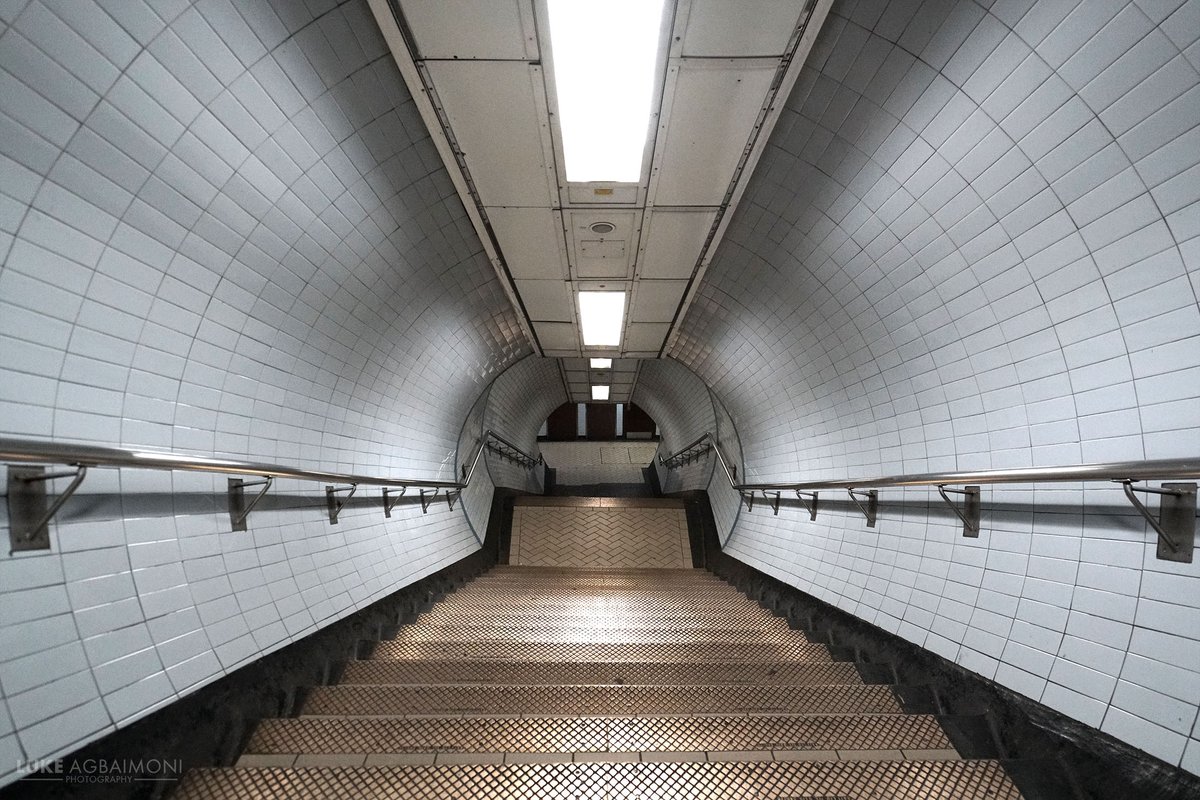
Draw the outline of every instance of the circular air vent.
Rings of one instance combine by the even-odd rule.
[[[589,228],[594,234],[604,235],[612,233],[615,229],[615,225],[609,222],[602,221],[591,224]]]

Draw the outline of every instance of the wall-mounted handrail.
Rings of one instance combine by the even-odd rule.
[[[494,431],[488,428],[479,441],[469,465],[464,464],[462,468],[462,483],[464,487],[469,484],[473,475],[477,464],[484,451],[490,448],[493,440],[513,452],[499,452],[502,457],[509,458],[520,463],[529,470],[545,462],[540,451],[536,458],[518,446]]]
[[[526,458],[533,458],[492,431],[488,431],[469,469],[465,470],[461,481],[354,474],[316,470],[266,463],[221,459],[197,455],[0,437],[0,463],[8,464],[7,495],[12,551],[49,548],[48,522],[79,486],[88,468],[127,468],[214,473],[229,476],[253,476],[261,480],[248,482],[239,477],[230,477],[228,487],[230,520],[233,530],[246,530],[246,516],[270,489],[273,479],[284,478],[325,483],[330,505],[330,521],[336,525],[337,513],[359,486],[384,486],[383,509],[389,517],[400,496],[388,497],[387,489],[401,488],[401,497],[408,488],[420,489],[422,510],[428,512],[432,499],[443,493],[451,510],[459,492],[468,486],[481,453],[490,439],[500,440]],[[45,487],[51,479],[76,476],[76,480],[47,508]],[[42,468],[17,466],[26,464],[62,464],[77,467],[77,473],[45,473]],[[264,486],[248,504],[244,493],[245,486]],[[346,500],[337,503],[334,493],[349,491]],[[337,490],[334,486],[351,487]]]
[[[667,456],[659,456],[659,462],[669,470],[686,460],[689,452],[698,450],[703,447],[705,452],[710,448],[715,452],[729,482],[734,489],[738,489],[739,485],[736,480],[737,470],[736,465],[730,466],[724,456],[715,435],[710,432],[706,432],[694,441]]]
[[[706,433],[704,435],[668,456],[659,456],[659,463],[669,470],[684,464],[689,464],[700,459],[710,450],[712,446],[710,434]]]
[[[330,483],[396,487],[462,488],[460,482],[417,478],[396,478],[321,471],[271,464],[219,459],[190,454],[129,450],[119,448],[0,438],[0,462],[44,464],[66,464],[93,467],[129,467],[146,469],[203,472],[223,474],[295,479]]]
[[[1191,563],[1194,548],[1197,488],[1196,483],[1166,483],[1159,489],[1132,487],[1133,482],[1200,479],[1200,458],[1116,462],[1096,464],[911,474],[849,479],[829,479],[789,482],[738,483],[735,468],[730,468],[713,434],[709,432],[676,453],[659,460],[665,464],[676,456],[709,439],[731,487],[745,498],[753,498],[756,492],[773,501],[778,512],[778,492],[793,492],[815,520],[817,492],[840,490],[863,495],[883,489],[917,487],[936,488],[964,525],[964,536],[978,537],[980,519],[979,486],[986,484],[1023,484],[1103,481],[1121,483],[1135,508],[1149,523],[1159,537],[1158,558]],[[1144,505],[1130,495],[1133,490],[1161,495],[1159,518],[1155,518]],[[946,494],[945,486],[964,486],[965,504],[961,510]],[[874,527],[874,514],[860,505],[870,526]],[[747,505],[752,510],[754,501],[749,499]]]

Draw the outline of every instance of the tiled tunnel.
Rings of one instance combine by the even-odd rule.
[[[712,430],[749,480],[792,480],[1196,457],[1200,450],[1200,8],[1198,0],[963,2],[836,2],[666,357],[642,363],[634,399],[658,421],[667,453]],[[354,474],[389,473],[455,479],[483,429],[535,450],[540,423],[567,398],[554,360],[535,357],[365,0],[12,0],[0,4],[0,436],[196,454]],[[23,766],[97,740],[480,549],[496,488],[541,491],[527,471],[488,455],[485,476],[452,508],[392,514],[352,505],[333,528],[316,511],[282,504],[256,512],[248,533],[230,535],[224,508],[187,509],[177,497],[223,494],[225,478],[202,473],[96,470],[53,527],[53,549],[0,555],[0,784],[18,779]],[[889,492],[873,529],[850,507],[808,516],[744,506],[710,459],[658,475],[664,491],[708,490],[724,551],[747,565],[1193,776],[1200,775],[1200,565],[1156,560],[1154,535],[1113,485],[984,487],[983,535],[967,540],[927,488]],[[303,497],[305,483],[278,480],[276,495]]]

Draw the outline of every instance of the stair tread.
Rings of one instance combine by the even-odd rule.
[[[202,769],[189,771],[173,796],[182,800],[200,800],[252,796],[259,798],[293,797],[320,798],[368,797],[446,799],[451,798],[518,798],[631,796],[652,789],[682,797],[694,796],[714,800],[772,797],[781,798],[893,798],[900,800],[1019,800],[1020,794],[997,761],[835,761],[663,763],[476,764],[439,766]]]
[[[371,654],[371,660],[401,659],[408,660],[430,658],[446,659],[602,662],[654,661],[664,663],[698,662],[703,663],[723,663],[774,660],[816,662],[833,660],[828,647],[796,638],[785,642],[607,642],[518,642],[461,640],[420,642],[388,640],[377,643]]]
[[[342,716],[389,716],[439,714],[549,714],[598,715],[783,712],[800,713],[901,713],[901,707],[890,687],[879,685],[762,686],[733,685],[715,686],[679,685],[640,686],[532,685],[479,685],[458,684],[417,686],[339,685],[312,688],[302,707],[303,715]]]
[[[690,663],[637,662],[563,662],[432,660],[409,661],[363,660],[348,662],[340,677],[339,685],[444,683],[483,684],[589,685],[724,684],[862,684],[862,679],[854,664],[846,662],[798,662]]]
[[[598,752],[870,750],[950,750],[953,746],[934,716],[882,714],[878,715],[815,715],[656,717],[574,717],[367,719],[292,718],[262,721],[257,727],[246,750],[250,753],[387,753],[414,752]]]

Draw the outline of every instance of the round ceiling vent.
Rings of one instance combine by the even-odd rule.
[[[591,224],[589,228],[594,234],[604,235],[612,233],[615,229],[615,225],[609,222],[600,221]]]

